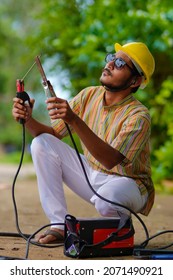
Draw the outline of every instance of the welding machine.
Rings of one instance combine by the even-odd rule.
[[[131,255],[133,254],[134,244],[134,229],[131,218],[128,219],[124,225],[125,226],[120,227],[120,218],[94,218],[84,219],[76,218],[71,215],[66,215],[65,220],[65,231],[64,254],[67,256],[73,258],[103,257],[105,257]]]

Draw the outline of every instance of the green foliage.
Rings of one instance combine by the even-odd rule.
[[[173,79],[166,79],[163,83],[160,91],[156,97],[155,100],[157,106],[152,111],[152,116],[154,125],[160,128],[160,134],[156,136],[158,141],[155,140],[155,145],[153,153],[153,177],[156,182],[160,181],[166,178],[171,180],[173,177],[173,144],[173,109],[172,111],[173,105]]]
[[[0,156],[0,163],[2,164],[6,164],[11,163],[19,165],[20,160],[21,156],[21,152],[19,151],[15,151],[17,152],[8,153],[1,155]],[[28,163],[32,162],[31,156],[29,152],[28,154],[28,151],[26,151],[24,156],[22,164],[23,163]]]
[[[44,1],[39,16],[40,29],[35,29],[31,36],[27,37],[27,41],[31,48],[36,45],[44,51],[49,57],[52,56],[54,60],[54,67],[59,75],[60,71],[65,71],[65,76],[69,78],[70,83],[66,83],[67,79],[61,79],[61,85],[69,90],[73,96],[81,89],[89,84],[98,84],[101,70],[104,64],[104,57],[107,52],[114,51],[114,42],[124,43],[130,41],[144,41],[150,48],[153,53],[157,57],[156,66],[160,64],[160,60],[168,56],[172,57],[172,34],[173,28],[171,23],[172,19],[173,10],[167,1],[161,3],[157,0],[153,1],[120,1],[108,0],[102,1],[98,0],[92,1],[58,1],[58,5],[53,1]],[[165,79],[165,74],[172,73],[172,67],[164,64],[161,69],[157,66],[155,86],[159,89],[160,82]]]
[[[156,150],[154,154],[156,158],[156,162],[154,167],[153,168],[153,178],[158,182],[166,178],[167,179],[172,179],[173,165],[173,139],[170,140],[165,142],[163,146],[162,146],[157,150]]]

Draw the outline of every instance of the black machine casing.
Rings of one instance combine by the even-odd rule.
[[[123,227],[119,229],[120,219],[114,218],[92,218],[86,219],[76,218],[68,214],[65,219],[65,233],[64,254],[69,257],[76,258],[106,257],[117,256],[132,255],[134,247],[134,229],[132,224],[132,220],[129,218]]]

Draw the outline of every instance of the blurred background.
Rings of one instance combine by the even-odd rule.
[[[152,151],[151,158],[153,179],[158,192],[173,192],[173,188],[166,188],[173,183],[173,62],[173,1],[163,0],[84,0],[43,0],[39,1],[31,0],[8,0],[4,1],[0,0],[0,7],[0,164],[13,163],[18,162],[20,157],[22,141],[22,126],[14,121],[11,114],[12,100],[16,93],[16,79],[22,79],[33,63],[36,56],[41,54],[41,60],[48,77],[53,85],[58,96],[64,98],[69,99],[85,87],[92,85],[99,85],[99,79],[104,62],[105,55],[109,52],[114,52],[114,42],[122,44],[132,41],[141,41],[147,44],[155,58],[156,64],[156,70],[150,83],[145,90],[140,90],[135,94],[138,99],[149,108],[152,119],[152,132],[151,143]],[[39,73],[35,65],[25,79],[25,91],[36,100],[34,116],[39,120],[49,124],[49,120],[45,106],[45,97]],[[25,161],[31,161],[29,150],[31,139],[30,135],[26,133],[26,144]],[[75,138],[80,150],[79,140]],[[71,143],[67,137],[66,142]]]

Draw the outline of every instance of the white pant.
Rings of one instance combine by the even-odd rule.
[[[63,184],[64,183],[73,191],[83,199],[95,205],[95,207],[99,214],[103,216],[110,216],[114,217],[124,215],[131,215],[128,210],[110,203],[106,202],[93,193],[87,182],[83,171],[75,150],[55,137],[49,134],[42,134],[32,140],[31,150],[33,161],[37,176],[39,193],[42,206],[47,217],[50,221],[50,223],[63,223],[65,215],[67,214],[67,208]],[[142,196],[135,181],[130,178],[114,175],[110,175],[93,170],[89,165],[83,155],[81,155],[84,166],[90,182],[95,191],[100,195],[111,201],[125,206],[137,213],[143,208],[147,200],[147,196]],[[63,228],[63,226],[56,226],[59,228]]]

